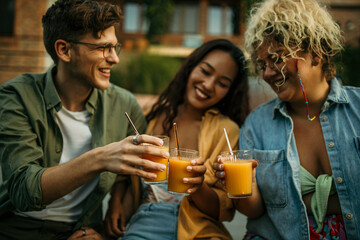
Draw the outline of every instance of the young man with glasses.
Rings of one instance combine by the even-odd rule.
[[[161,141],[157,138],[146,135],[134,135],[133,130],[123,113],[127,112],[141,134],[147,126],[141,110],[134,96],[125,90],[110,84],[110,72],[113,66],[118,63],[121,46],[116,38],[115,29],[121,20],[121,12],[118,6],[89,0],[58,0],[48,10],[42,19],[43,25],[44,44],[55,65],[44,74],[23,74],[0,86],[0,153],[3,181],[0,186],[0,239],[64,239],[82,237],[102,238],[99,233],[102,223],[102,201],[114,182],[118,174],[133,174],[148,178],[156,178],[155,174],[144,172],[141,167],[164,171],[165,166],[140,158],[142,153],[149,153],[157,156],[168,157],[168,153],[154,147],[138,144],[147,142],[161,146]]]

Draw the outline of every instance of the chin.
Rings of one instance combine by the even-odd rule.
[[[100,84],[97,84],[93,87],[100,89],[101,90],[105,90],[110,87],[110,82],[109,81],[105,82],[102,81]]]

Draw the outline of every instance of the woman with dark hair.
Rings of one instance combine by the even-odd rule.
[[[215,184],[217,179],[211,166],[221,152],[229,149],[222,129],[226,128],[232,148],[237,149],[237,144],[239,127],[244,121],[249,112],[248,85],[243,52],[230,41],[223,39],[218,39],[205,43],[194,51],[184,62],[181,68],[164,92],[160,96],[147,116],[148,123],[147,134],[166,135],[170,136],[170,147],[175,147],[175,140],[173,130],[173,123],[177,122],[180,147],[198,150],[205,163],[200,160],[188,170],[197,173],[198,177],[183,180],[194,185],[186,191],[190,196],[181,197],[167,193],[167,184],[151,185],[140,183],[139,178],[132,178],[132,189],[126,189],[125,184],[121,182],[114,185],[105,224],[107,233],[111,236],[115,237],[124,235],[122,239],[132,239],[136,237],[143,239],[183,239],[210,238],[231,239],[230,235],[221,222],[233,219],[234,209],[231,200],[227,198],[226,193],[221,189],[216,188]],[[138,210],[131,218],[125,233],[126,220],[132,213],[131,208]],[[138,202],[142,203],[138,209]]]

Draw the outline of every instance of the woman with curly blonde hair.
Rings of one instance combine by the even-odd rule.
[[[324,7],[314,0],[266,0],[258,5],[252,10],[245,36],[245,48],[250,59],[250,67],[254,73],[260,74],[278,96],[254,110],[247,118],[240,131],[239,144],[240,149],[251,149],[258,164],[253,184],[253,195],[249,198],[234,200],[234,204],[238,210],[248,216],[246,239],[359,239],[360,235],[360,188],[354,185],[360,181],[359,169],[360,159],[360,88],[344,87],[335,76],[337,71],[331,59],[342,50],[342,36],[339,28]],[[221,179],[225,176],[222,163],[215,163],[212,167],[218,171],[214,174]]]

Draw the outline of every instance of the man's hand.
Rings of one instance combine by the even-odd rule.
[[[88,227],[81,227],[81,228],[73,233],[68,239],[69,240],[89,240],[104,240],[104,238],[98,233],[93,229]]]

